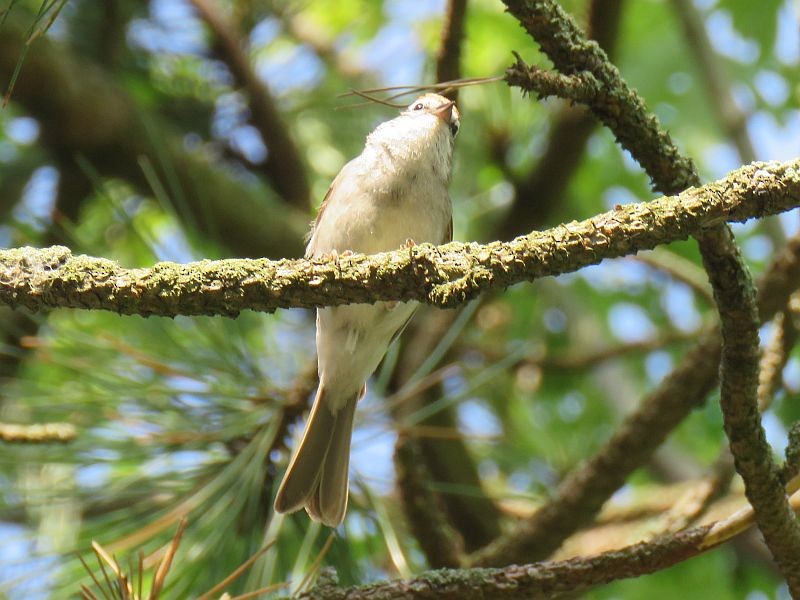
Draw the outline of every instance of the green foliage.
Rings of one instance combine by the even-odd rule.
[[[75,311],[39,315],[24,332],[5,311],[2,346],[11,375],[3,382],[0,421],[19,423],[62,421],[76,425],[79,437],[68,445],[0,445],[0,528],[16,526],[17,536],[0,543],[0,594],[63,597],[90,580],[74,553],[89,558],[91,539],[114,552],[122,565],[141,548],[148,557],[169,542],[182,515],[189,521],[166,583],[166,598],[195,597],[218,583],[267,543],[277,542],[228,589],[234,594],[290,580],[296,588],[322,551],[330,533],[302,515],[274,516],[270,506],[302,404],[313,390],[313,318],[301,311],[222,318],[143,318]],[[452,409],[484,489],[455,482],[427,482],[444,496],[483,497],[529,512],[549,497],[560,480],[605,444],[620,422],[680,359],[715,309],[687,283],[701,267],[693,242],[671,244],[673,271],[625,258],[554,280],[542,280],[484,298],[443,334],[437,359],[412,370],[412,379],[438,373],[428,401],[392,421],[384,401],[396,409],[410,390],[394,380],[413,352],[408,333],[386,362],[359,410],[353,453],[354,472],[348,517],[322,560],[347,585],[416,574],[428,564],[400,503],[391,456],[398,426],[413,432],[431,411]],[[198,225],[213,210],[176,182],[178,157],[200,156],[195,183],[204,191],[209,173],[242,189],[275,189],[260,135],[254,130],[247,98],[216,54],[213,33],[181,2],[70,2],[48,34],[33,44],[25,58],[11,105],[0,116],[0,236],[6,245],[65,243],[74,249],[140,267],[161,259],[183,261],[229,255],[242,229],[314,216],[271,196],[264,214],[238,214],[241,227],[206,236]],[[395,112],[380,105],[352,107],[339,94],[376,85],[432,81],[442,25],[441,6],[388,0],[380,3],[355,0],[336,2],[214,2],[241,39],[251,42],[246,58],[264,80],[305,164],[315,208],[341,166],[360,151],[366,133]],[[463,116],[452,188],[456,239],[491,240],[514,202],[546,205],[539,227],[587,217],[622,203],[653,198],[648,179],[605,131],[596,127],[559,197],[513,197],[548,152],[547,136],[563,113],[563,101],[528,98],[501,82],[461,89],[459,103]],[[621,71],[708,179],[743,161],[676,16],[676,2],[625,2],[615,56]],[[23,85],[38,43],[53,45],[103,76],[152,130],[145,137],[158,143],[158,154],[138,145],[129,153],[139,161],[121,168],[110,163],[125,140],[101,149],[70,144],[68,109],[55,132]],[[734,32],[759,48],[753,60],[714,55],[726,85],[737,92],[759,159],[781,158],[781,133],[797,140],[796,66],[775,56],[779,4],[729,0],[700,11],[705,23],[711,13],[730,18]],[[707,598],[744,598],[750,591],[776,597],[779,584],[767,561],[752,561],[738,549],[728,546],[656,574],[590,591],[588,597]],[[497,1],[475,0],[468,4],[461,70],[465,78],[501,75],[517,50],[530,65],[550,66],[524,31]],[[697,474],[705,473],[725,442],[715,395],[670,436],[667,448]],[[789,425],[799,419],[797,373],[800,355],[795,347],[770,416],[770,440],[782,440]],[[784,227],[775,222],[736,229],[751,268],[762,271],[784,239]],[[658,465],[646,460],[625,492],[671,483]],[[39,2],[15,2],[12,13],[42,27]],[[34,115],[41,128],[30,140],[21,134],[22,118]],[[80,205],[74,223],[59,216],[70,201]],[[563,3],[585,23],[587,3]],[[216,199],[223,207],[240,206],[234,193]],[[4,67],[4,85],[14,80],[14,70]],[[514,529],[513,516],[503,514],[503,527]],[[106,25],[122,35],[104,36]]]

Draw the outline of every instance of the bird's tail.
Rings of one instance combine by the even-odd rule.
[[[305,508],[311,518],[328,526],[335,527],[342,523],[346,511],[348,496],[348,478],[350,446],[355,408],[361,393],[354,396],[335,412],[329,407],[339,404],[326,397],[326,389],[320,385],[299,446],[287,469],[276,496],[274,507],[277,512],[286,513]]]

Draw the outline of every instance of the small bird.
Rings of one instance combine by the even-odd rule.
[[[448,190],[450,179],[454,141],[460,125],[460,115],[455,103],[440,95],[429,93],[418,98],[395,118],[381,124],[368,136],[362,153],[344,166],[331,184],[312,227],[305,257],[312,258],[355,252],[373,254],[419,243],[441,244],[452,240],[452,208]],[[312,519],[334,528],[343,522],[347,506],[350,445],[356,404],[366,392],[366,382],[384,356],[390,344],[406,325],[417,307],[415,302],[378,302],[374,304],[356,304],[318,309],[316,322],[319,386],[301,441],[282,480],[274,505],[276,512],[287,513],[304,508]]]

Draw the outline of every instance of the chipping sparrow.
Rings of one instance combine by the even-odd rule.
[[[378,126],[367,138],[363,153],[343,167],[330,186],[311,231],[305,257],[310,258],[350,251],[369,254],[396,249],[407,243],[444,243],[452,240],[452,209],[448,191],[454,139],[459,127],[459,112],[451,100],[436,94],[424,94],[397,117]],[[393,339],[400,333],[415,311],[417,303],[378,302],[374,304],[357,304],[317,309],[317,340],[319,387],[300,444],[285,474],[275,500],[275,510],[282,513],[292,512],[304,507],[312,519],[334,527],[343,521],[347,504],[350,441],[356,404],[366,391],[366,381],[378,366]]]

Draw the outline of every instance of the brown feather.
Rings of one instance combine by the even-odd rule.
[[[289,513],[305,508],[311,518],[331,527],[336,527],[343,521],[348,500],[348,482],[349,454],[355,408],[360,394],[347,401],[342,408],[335,412],[328,410],[332,403],[324,387],[320,386],[298,448],[287,469],[276,496],[274,506],[276,512]]]

